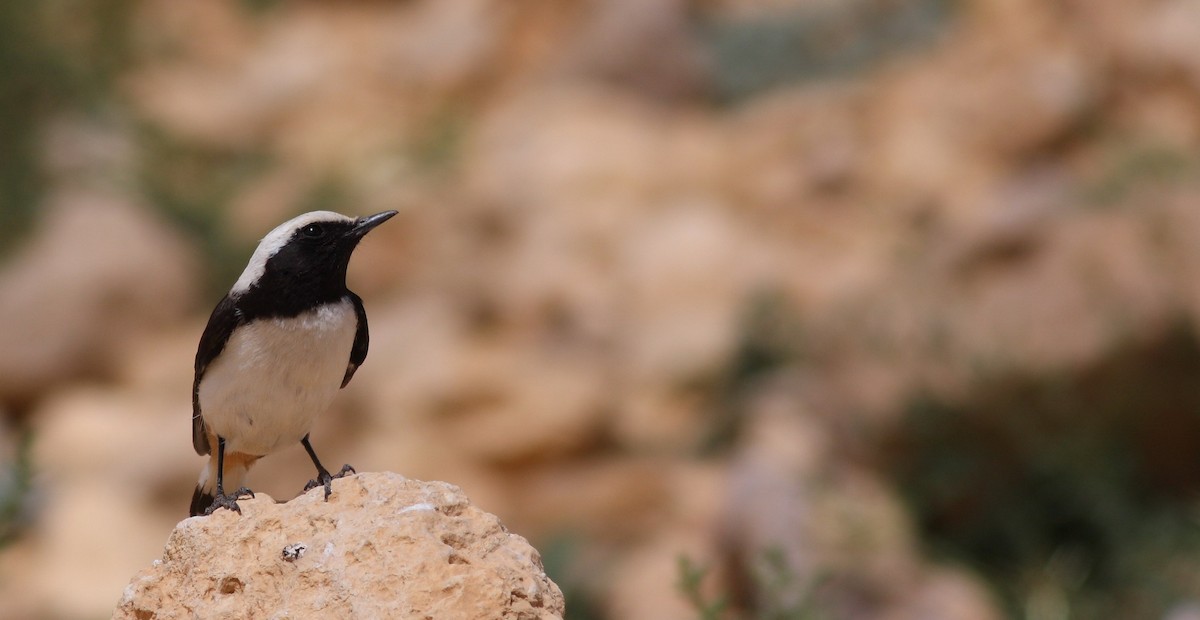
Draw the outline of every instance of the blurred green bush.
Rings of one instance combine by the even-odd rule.
[[[984,575],[1015,617],[1043,617],[1037,610],[1048,606],[1067,610],[1072,618],[1155,618],[1200,589],[1200,576],[1188,567],[1200,561],[1200,514],[1196,500],[1200,485],[1200,395],[1193,387],[1200,370],[1200,341],[1189,327],[1179,327],[1153,343],[1131,343],[1092,368],[1061,376],[1006,377],[979,387],[968,403],[921,397],[909,405],[906,422],[887,440],[881,467],[906,496],[930,551],[974,568]]]

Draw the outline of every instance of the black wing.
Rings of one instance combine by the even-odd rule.
[[[227,295],[215,307],[200,340],[195,360],[195,371],[192,398],[193,411],[192,420],[193,447],[199,455],[207,455],[211,451],[199,402],[199,388],[201,380],[209,364],[221,353],[233,331],[243,320],[232,298]]]
[[[361,298],[352,292],[347,291],[350,299],[354,307],[357,319],[357,325],[355,337],[350,357],[341,387],[345,387],[350,381],[358,368],[363,362],[367,356],[369,341],[367,318]]]

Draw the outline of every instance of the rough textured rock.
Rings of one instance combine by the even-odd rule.
[[[390,473],[367,473],[336,481],[328,503],[316,489],[282,505],[265,495],[241,501],[242,515],[226,511],[181,522],[167,541],[162,560],[135,576],[118,604],[113,619],[152,619],[189,618],[198,613],[209,618],[335,617],[340,618],[477,618],[540,619],[561,618],[565,605],[559,588],[544,574],[539,554],[522,537],[509,533],[496,517],[473,506],[459,488],[440,482],[421,482]]]

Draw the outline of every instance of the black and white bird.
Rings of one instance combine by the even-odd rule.
[[[345,286],[349,259],[362,237],[398,212],[388,211],[355,219],[326,210],[303,214],[275,228],[262,239],[241,276],[215,308],[202,335],[195,360],[192,429],[194,450],[211,458],[201,473],[189,510],[193,517],[223,507],[241,513],[236,500],[253,493],[241,486],[250,467],[260,458],[300,442],[317,468],[317,477],[305,486],[305,491],[321,485],[328,500],[333,479],[354,472],[350,465],[333,475],[320,463],[308,439],[315,418],[328,408],[339,389],[347,385],[368,352],[368,325],[362,300]]]

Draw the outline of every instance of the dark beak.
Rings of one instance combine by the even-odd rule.
[[[395,209],[363,217],[357,219],[353,226],[347,234],[347,236],[360,239],[371,230],[394,216],[398,213]]]

